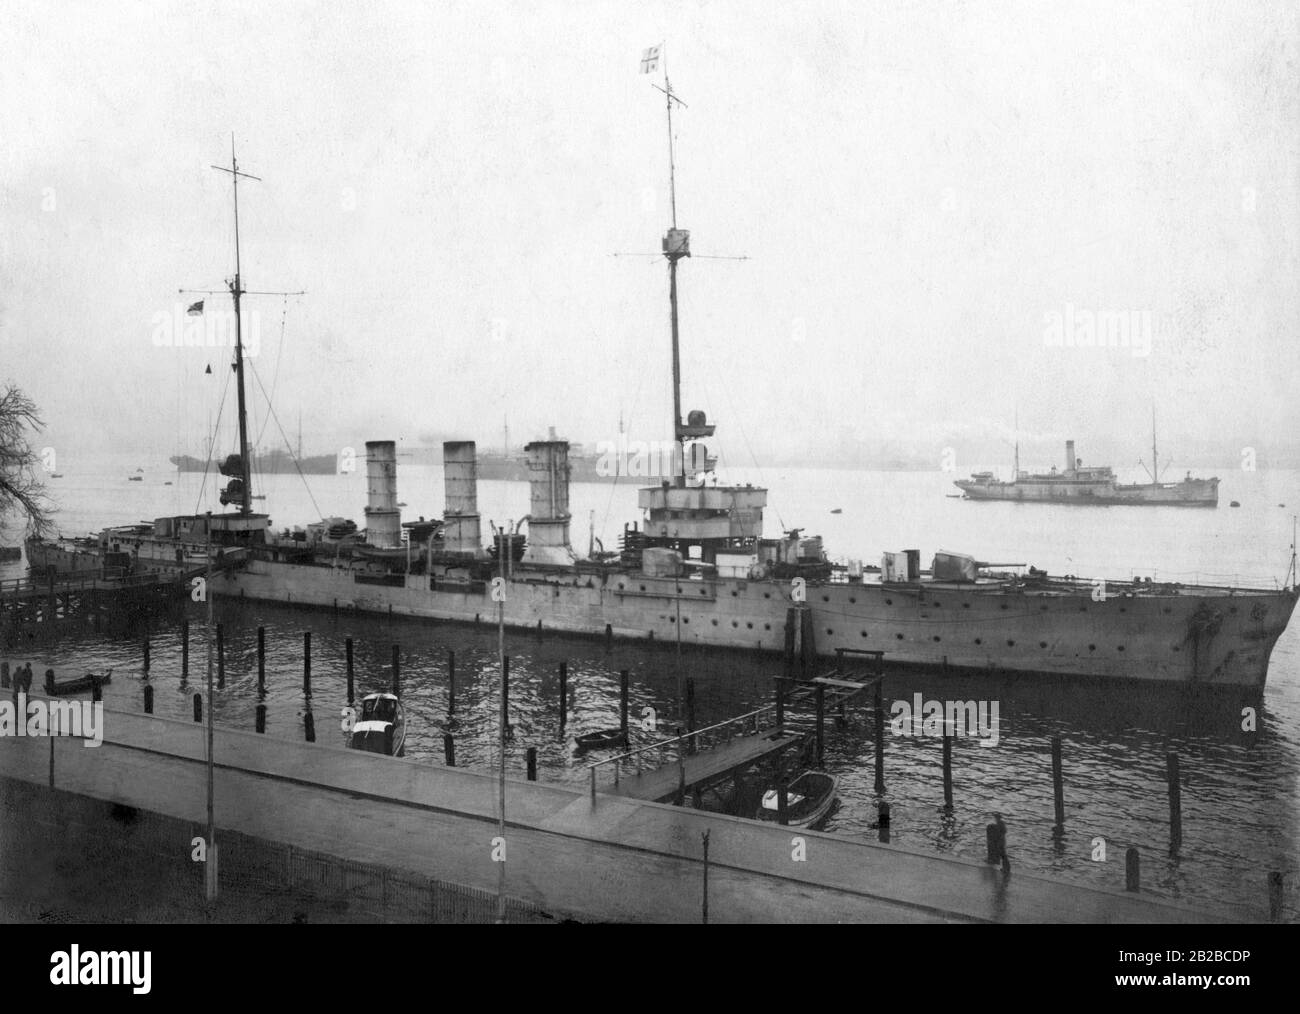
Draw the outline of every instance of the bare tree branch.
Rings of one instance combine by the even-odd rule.
[[[15,385],[9,383],[0,396],[0,532],[4,531],[10,515],[19,514],[25,519],[25,532],[43,536],[51,532],[54,507],[40,478],[44,463],[38,451],[31,445],[29,435],[40,432],[44,426],[34,402]]]

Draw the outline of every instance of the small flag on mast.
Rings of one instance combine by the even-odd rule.
[[[187,310],[187,315],[197,316],[202,314],[203,311],[204,301],[200,300],[190,305]]]
[[[644,50],[641,62],[641,73],[651,73],[657,70],[659,62],[661,46],[654,46]]]

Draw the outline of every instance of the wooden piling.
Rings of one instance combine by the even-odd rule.
[[[303,684],[304,695],[309,698],[311,697],[311,635],[310,631],[304,631],[304,638]]]
[[[0,688],[8,689],[11,685],[10,674],[10,664],[6,660],[0,663]]]
[[[684,730],[680,726],[675,728],[675,735],[678,739],[677,759],[679,780],[675,804],[679,806],[684,805],[686,784],[685,763],[685,753],[681,739]]]
[[[189,671],[189,623],[188,618],[182,619],[181,632],[181,649],[182,653],[181,664],[181,677],[183,681],[188,677]]]
[[[986,826],[986,863],[991,864],[999,864],[1001,857],[1001,851],[999,845],[999,829],[997,824],[991,823]]]
[[[1140,853],[1136,847],[1129,847],[1126,851],[1126,890],[1135,893],[1140,891]]]
[[[816,765],[822,766],[824,759],[824,731],[825,709],[824,695],[825,687],[819,683],[815,690],[816,714],[816,732],[815,736],[816,748]]]
[[[568,692],[567,681],[567,662],[561,661],[559,665],[560,729],[563,734],[566,727],[567,721]]]
[[[193,696],[193,720],[197,723],[202,721],[203,702],[201,694],[195,693]]]
[[[345,638],[346,675],[347,700],[349,708],[355,703],[354,669],[354,646],[352,637]]]
[[[265,628],[259,625],[257,640],[258,680],[258,688],[259,694],[264,694],[265,690]]]
[[[1051,751],[1054,804],[1056,828],[1060,831],[1064,829],[1065,821],[1065,811],[1063,787],[1062,741],[1060,735],[1051,737]]]
[[[535,747],[528,747],[526,754],[527,780],[532,781],[537,781],[537,751]]]
[[[510,656],[503,656],[502,701],[502,714],[506,729],[510,730],[509,713]]]
[[[1170,751],[1167,755],[1167,772],[1170,818],[1170,844],[1171,852],[1177,852],[1181,846],[1182,833],[1181,818],[1181,801],[1180,766],[1178,754]]]
[[[315,742],[316,739],[313,713],[309,710],[304,713],[304,729],[306,742]]]
[[[143,642],[143,670],[146,675],[150,672],[150,643],[147,635]]]
[[[776,724],[779,729],[784,726],[785,716],[785,685],[783,677],[777,677],[774,679],[775,687]]]
[[[216,638],[217,668],[218,672],[217,683],[218,688],[224,688],[224,634],[223,625],[219,623],[216,626]]]
[[[889,802],[883,800],[878,803],[878,818],[877,822],[878,836],[878,840],[883,843],[888,843],[890,839],[890,824],[891,808]]]
[[[1273,871],[1268,874],[1269,912],[1270,922],[1279,923],[1283,922],[1284,894],[1284,887],[1283,872]]]
[[[697,726],[696,720],[695,697],[695,685],[693,677],[687,677],[685,687],[687,730],[693,733]],[[698,747],[697,738],[693,734],[688,741],[688,750],[691,755],[696,754]]]
[[[947,810],[953,810],[952,746],[954,738],[951,734],[951,729],[949,723],[945,723],[942,747],[942,765],[943,775],[944,805]]]
[[[448,718],[454,716],[455,710],[456,670],[455,654],[454,650],[448,650],[448,657],[449,692],[448,703]]]
[[[446,766],[455,768],[455,748],[454,737],[449,733],[445,733],[443,737],[444,753]]]
[[[612,626],[606,623],[605,630],[605,640],[607,649],[612,646],[612,641],[613,637],[612,630]]]
[[[874,703],[875,735],[875,793],[881,793],[885,792],[884,769],[884,719],[883,680],[877,679],[875,687]]]
[[[788,787],[783,767],[778,771],[777,784],[777,812],[779,824],[783,826],[788,825]]]
[[[400,649],[398,644],[392,644],[392,693],[400,698]]]
[[[265,734],[267,707],[264,703],[260,703],[256,705],[255,714],[255,731],[261,734]]]
[[[146,684],[143,691],[144,701],[144,710],[146,714],[154,714],[154,687],[150,684]]]
[[[102,690],[102,686],[98,678],[95,678],[92,682],[92,702],[102,701],[103,692]]]
[[[629,699],[629,671],[625,669],[620,671],[620,728],[625,748],[628,744],[628,721]]]

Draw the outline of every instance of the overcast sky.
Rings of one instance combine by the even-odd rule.
[[[693,252],[750,259],[685,261],[681,269],[684,408],[703,407],[720,425],[717,444],[732,461],[861,439],[909,447],[998,446],[1018,416],[1026,441],[1052,450],[1069,434],[1086,446],[1145,447],[1154,403],[1166,445],[1275,451],[1300,431],[1298,262],[1300,94],[1295,3],[480,3],[9,3],[1,14],[0,377],[20,384],[41,404],[54,446],[199,451],[229,371],[224,350],[160,347],[160,327],[194,299],[224,311],[229,297],[178,294],[178,288],[219,289],[234,267],[230,177],[208,167],[229,160],[233,132],[242,169],[263,179],[240,187],[243,274],[250,290],[306,290],[304,297],[252,296],[255,370],[291,435],[300,413],[308,452],[366,439],[453,434],[499,444],[504,417],[520,441],[552,425],[578,440],[614,437],[621,416],[641,439],[666,437],[671,414],[666,265],[653,255],[670,220],[662,75],[639,74],[641,51],[663,39],[673,86],[689,106],[675,115],[678,225],[691,230]],[[1124,347],[1064,347],[1061,336],[1101,314],[1131,326]]]

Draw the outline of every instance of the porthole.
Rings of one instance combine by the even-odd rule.
[[[1016,642],[1013,640],[1009,639],[1007,642],[1007,646],[1010,647],[1014,647]]]
[[[892,605],[892,599],[887,598],[885,601],[886,605]]]
[[[1045,649],[1048,647],[1048,643],[1042,640],[1039,644],[1040,648]]]
[[[1123,645],[1119,645],[1117,649],[1118,651],[1123,652],[1125,649]]]
[[[718,623],[717,619],[714,619],[711,621],[712,625],[716,627]]]
[[[963,608],[969,609],[970,607],[970,603],[968,602],[963,602],[962,604]]]
[[[860,632],[862,638],[867,638],[868,636],[868,631],[864,630]]]
[[[827,628],[826,632],[828,636],[832,636],[833,635],[833,631],[831,628]]]
[[[1088,649],[1090,652],[1096,650],[1096,645],[1094,644],[1089,644]]]
[[[753,623],[751,622],[747,622],[747,629],[753,629]]]
[[[738,628],[738,621],[734,620],[733,619],[732,624],[733,628]]]
[[[1007,610],[1008,609],[1008,605],[1006,603],[1002,603],[999,607],[1003,610]]]
[[[738,593],[734,588],[731,592],[731,596],[733,597],[737,597]],[[701,593],[703,594],[703,590]]]
[[[764,625],[764,629],[770,632],[771,628],[771,627],[770,623],[765,623]]]
[[[825,595],[822,596],[824,602],[829,602],[829,596]]]
[[[974,639],[974,643],[977,645],[981,645],[982,643],[982,639],[978,637]]]
[[[901,640],[903,640],[904,635],[900,633],[896,633],[896,639]]]
[[[856,598],[852,596],[850,596],[849,601],[850,604],[856,604]]]
[[[937,635],[936,635],[934,636],[933,637],[933,641],[936,642],[940,642],[941,638]]]

